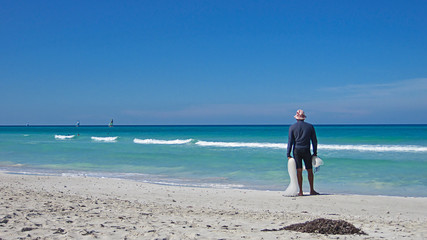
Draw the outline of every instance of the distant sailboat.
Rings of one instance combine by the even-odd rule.
[[[77,120],[76,127],[79,127],[80,126],[80,122],[78,121]]]
[[[109,127],[113,127],[113,120],[112,118],[109,124]]]

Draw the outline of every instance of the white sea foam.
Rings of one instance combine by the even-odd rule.
[[[287,149],[287,143],[252,142],[233,142],[211,141],[207,141],[188,139],[163,140],[157,139],[142,139],[134,138],[133,142],[137,144],[148,144],[171,145],[189,144],[190,143],[203,147],[213,147],[236,148],[260,148],[283,149]],[[373,152],[427,152],[427,146],[407,145],[350,145],[328,144],[318,144],[318,150],[352,151]],[[91,137],[92,140],[106,142],[116,142],[119,137]],[[75,137],[75,135],[55,135],[55,138],[60,140],[71,139]]]
[[[91,139],[95,141],[110,142],[116,142],[116,141],[118,137],[117,136],[115,137],[91,137]]]
[[[75,135],[55,135],[55,139],[63,140],[67,139],[71,139],[75,137]]]
[[[427,152],[427,147],[422,146],[404,145],[320,145],[319,144],[318,149],[327,150],[339,150],[360,151],[382,152]]]
[[[422,146],[406,145],[338,145],[330,144],[332,145],[324,144],[319,144],[318,147],[319,150],[326,150],[349,151],[358,151],[381,152],[427,152],[427,147]],[[259,148],[264,148],[287,149],[287,143],[271,143],[249,142],[222,142],[202,141],[198,141],[194,144],[205,147],[236,147]]]
[[[249,142],[220,142],[202,141],[198,141],[194,144],[201,146],[216,147],[239,147],[258,148],[286,148],[286,144],[282,143],[269,143]]]
[[[185,144],[189,143],[194,139],[188,139],[180,140],[182,139],[170,140],[165,140],[147,139],[141,139],[135,138],[134,141],[134,143],[141,144],[159,144],[170,145]]]
[[[146,180],[142,182],[149,183],[150,183],[162,185],[176,186],[187,187],[197,187],[208,188],[225,189],[229,189],[244,188],[245,186],[246,185],[238,184],[227,184],[207,183],[180,183],[176,182],[156,181],[150,181]]]

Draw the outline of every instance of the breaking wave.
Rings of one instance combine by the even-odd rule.
[[[285,148],[288,146],[284,143],[268,143],[248,142],[216,142],[202,141],[198,141],[194,144],[201,146],[218,147],[239,147],[258,148]]]
[[[55,139],[63,140],[70,139],[74,138],[76,136],[74,135],[55,135]]]
[[[188,139],[180,140],[182,139],[170,140],[165,140],[147,139],[141,139],[135,138],[133,141],[138,144],[161,144],[168,145],[185,144],[189,143],[194,140],[192,139]]]
[[[406,145],[318,145],[318,148],[324,150],[341,150],[360,151],[381,152],[427,152],[427,147],[422,146]]]
[[[115,137],[91,137],[91,139],[95,141],[108,142],[116,142],[118,137],[117,136]]]
[[[210,147],[233,148],[259,148],[282,149],[287,149],[287,143],[280,143],[258,142],[234,142],[212,141],[206,141],[190,139],[163,140],[153,139],[141,139],[135,138],[133,141],[138,144],[160,144],[169,145],[190,144],[194,144],[201,147]],[[327,144],[319,144],[318,147],[319,150],[347,151],[378,152],[427,152],[427,147],[423,146],[411,145],[349,145]]]

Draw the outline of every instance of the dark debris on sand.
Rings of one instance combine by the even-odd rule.
[[[264,229],[260,231],[277,231],[288,230],[301,232],[308,233],[318,233],[322,234],[341,235],[355,234],[366,235],[361,229],[357,228],[353,225],[343,220],[334,220],[328,219],[320,218],[312,221],[308,221],[304,223],[300,223],[291,225],[278,229]]]

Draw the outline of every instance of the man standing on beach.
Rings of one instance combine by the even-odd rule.
[[[304,164],[306,169],[308,173],[308,178],[310,186],[310,195],[316,195],[320,194],[314,190],[314,177],[312,167],[312,156],[317,156],[317,140],[316,133],[314,127],[310,124],[305,122],[306,116],[303,110],[299,109],[294,117],[298,121],[294,124],[289,127],[289,133],[287,149],[287,155],[288,159],[292,158],[291,155],[291,150],[293,153],[297,168],[297,177],[299,188],[299,196],[303,196],[302,185],[302,170],[302,160],[304,160]],[[312,142],[313,150],[313,155],[311,155],[310,148],[310,141]]]

